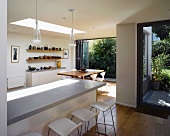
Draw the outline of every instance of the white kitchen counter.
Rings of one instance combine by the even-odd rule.
[[[45,113],[55,109],[58,107],[58,111],[62,111],[63,115],[65,115],[69,112],[70,108],[74,109],[83,105],[88,105],[91,100],[94,101],[96,96],[93,94],[96,94],[96,89],[100,87],[105,85],[107,83],[98,82],[89,80],[73,79],[65,79],[67,80],[62,80],[38,86],[28,88],[13,92],[11,92],[7,93],[7,97],[8,103],[7,101],[8,115],[7,119],[8,121],[8,136],[14,136],[20,134],[22,134],[21,130],[24,131],[22,128],[19,132],[19,126],[24,128],[24,124],[26,126],[25,130],[30,130],[32,129],[27,127],[29,126],[33,126],[34,122],[33,118],[43,118],[45,123],[45,124],[50,121],[49,118],[43,117]],[[42,119],[38,120],[40,121],[36,121],[36,123],[41,122],[42,124]],[[67,106],[72,103],[74,103],[74,105]],[[82,100],[84,101],[76,103],[78,102],[76,101],[80,101]],[[37,124],[36,124],[37,127],[39,125]],[[90,97],[92,98],[90,101]],[[31,122],[30,120],[32,120],[32,124]]]

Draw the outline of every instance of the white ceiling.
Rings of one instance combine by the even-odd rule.
[[[117,24],[146,22],[162,20],[166,20],[170,19],[170,0],[38,0],[38,20],[45,21],[51,23],[68,27],[71,27],[71,14],[68,10],[72,8],[75,9],[74,16],[74,28],[80,30],[85,31],[85,34],[76,34],[75,37],[77,39],[84,39],[106,37],[116,37],[116,26]],[[20,26],[12,25],[9,23],[16,21],[28,18],[35,18],[35,0],[8,0],[8,31],[11,32],[30,34],[34,31],[30,28],[25,28]],[[41,30],[41,35],[44,36],[69,37],[69,35],[51,32]]]

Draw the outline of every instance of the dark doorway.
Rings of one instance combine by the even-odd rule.
[[[137,25],[138,32],[137,33],[138,42],[137,49],[138,53],[137,58],[138,56],[137,67],[137,72],[138,70],[137,77],[138,81],[137,82],[137,106],[138,106],[137,110],[146,113],[166,118],[168,117],[168,112],[170,112],[170,87],[169,85],[170,77],[167,73],[167,72],[170,67],[169,68],[170,52],[170,22],[169,20],[167,21],[152,22],[146,23],[141,23]],[[158,87],[158,83],[155,89],[154,83],[159,81],[159,89]],[[165,91],[163,87],[167,87]]]

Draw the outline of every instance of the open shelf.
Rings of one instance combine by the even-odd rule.
[[[27,52],[35,52],[39,53],[37,52],[42,53],[52,53],[59,52],[63,52],[63,50],[59,51],[60,50],[56,51],[58,50],[34,50],[26,49]]]
[[[52,61],[64,59],[65,58],[61,58],[59,59],[33,59],[29,60],[31,59],[26,59],[27,62],[39,62],[48,61]]]

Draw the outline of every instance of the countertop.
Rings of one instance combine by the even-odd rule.
[[[48,69],[38,70],[30,71],[32,70],[26,70],[26,72],[33,72],[31,73],[37,72],[41,72],[54,70],[65,69],[66,69],[66,67],[56,68],[58,67],[54,68]]]
[[[54,82],[38,86],[28,88],[12,92],[7,93],[7,111],[8,109],[7,116],[7,123],[8,125],[12,124],[29,117],[48,109],[75,98],[82,95],[97,89],[98,88],[102,86],[106,85],[106,83],[89,80],[73,79],[67,79],[63,80],[57,81]],[[31,93],[36,93],[37,94],[33,94]]]

